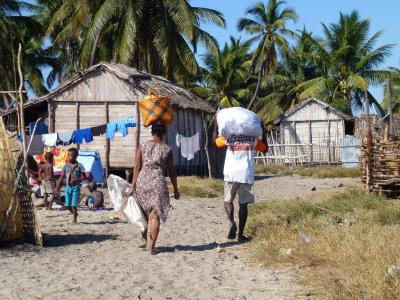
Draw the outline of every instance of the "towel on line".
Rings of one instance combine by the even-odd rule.
[[[59,132],[58,135],[58,140],[57,144],[59,145],[66,146],[72,144],[73,140],[73,135],[74,131],[67,131],[65,132]]]
[[[187,159],[188,160],[192,160],[197,152],[200,150],[200,132],[197,132],[196,134],[191,137],[185,137],[179,134],[178,133],[176,137],[176,141],[177,147],[181,147],[181,156]]]
[[[52,133],[50,134],[46,134],[42,135],[42,141],[45,146],[47,146],[51,147],[56,146],[58,138],[58,134],[56,133]]]

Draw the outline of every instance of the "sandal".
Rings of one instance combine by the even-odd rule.
[[[229,230],[228,237],[228,239],[232,239],[231,240],[236,238],[237,226],[235,222],[234,224],[232,224]]]
[[[243,237],[238,237],[238,241],[239,243],[243,243],[250,242],[252,239],[252,237],[246,236],[241,236]]]

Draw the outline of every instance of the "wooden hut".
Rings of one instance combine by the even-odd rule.
[[[287,111],[272,123],[277,127],[279,135],[279,143],[284,149],[283,151],[286,155],[293,150],[294,152],[301,152],[314,162],[334,162],[338,159],[339,145],[341,140],[348,134],[353,134],[354,127],[353,122],[351,117],[336,109],[328,104],[313,98],[311,98],[293,107]],[[302,154],[298,153],[296,155]]]
[[[121,64],[111,64],[101,63],[81,72],[58,86],[55,90],[31,103],[27,104],[25,108],[27,118],[26,122],[34,121],[39,117],[46,117],[50,132],[58,132],[92,127],[132,116],[138,116],[137,103],[147,94],[148,88],[159,92],[164,96],[170,96],[174,109],[174,122],[168,126],[168,134],[165,141],[172,147],[175,166],[179,174],[190,175],[205,175],[207,171],[207,162],[205,150],[205,139],[203,119],[205,115],[215,113],[214,109],[200,98],[183,88],[172,83],[164,78],[152,75]],[[92,143],[80,145],[80,149],[90,149],[98,151],[107,170],[112,169],[131,169],[134,165],[134,158],[137,142],[148,140],[150,136],[150,129],[140,125],[135,128],[129,128],[129,134],[125,137],[117,136],[111,141],[104,136],[96,137]],[[200,131],[200,150],[191,161],[182,156],[176,142],[176,137],[178,133],[186,137],[191,137]],[[16,121],[15,113],[8,112],[2,116],[10,129]]]

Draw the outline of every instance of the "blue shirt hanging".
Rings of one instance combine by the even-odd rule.
[[[128,118],[112,122],[107,124],[107,128],[106,133],[108,139],[113,140],[116,132],[120,132],[123,138],[124,137],[128,135],[128,127],[135,127],[136,125],[136,121],[135,117],[130,117]]]

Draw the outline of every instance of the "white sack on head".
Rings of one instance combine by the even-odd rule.
[[[216,117],[219,131],[219,135],[222,136],[226,139],[230,138],[232,136],[248,136],[257,137],[262,136],[263,132],[261,125],[261,120],[259,116],[253,112],[249,110],[239,107],[233,107],[222,109],[218,112]]]

